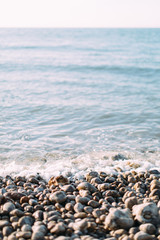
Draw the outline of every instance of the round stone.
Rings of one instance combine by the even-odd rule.
[[[52,202],[62,203],[65,202],[67,197],[64,191],[57,191],[51,194],[50,195],[49,200]]]

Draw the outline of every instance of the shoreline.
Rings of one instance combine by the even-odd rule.
[[[40,239],[49,240],[55,239],[64,240],[70,239],[95,240],[93,239],[127,240],[160,239],[160,172],[155,170],[136,173],[134,170],[128,173],[108,174],[104,172],[99,173],[94,171],[89,172],[81,179],[70,179],[63,176],[52,177],[48,182],[39,175],[27,177],[18,176],[14,177],[8,175],[5,177],[0,177],[0,239],[9,240],[23,239],[42,240]]]

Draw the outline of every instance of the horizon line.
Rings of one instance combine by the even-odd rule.
[[[85,27],[81,26],[83,27],[78,26],[76,27],[72,27],[68,26],[64,27],[60,26],[58,27],[52,26],[54,27],[46,26],[0,26],[0,29],[8,28],[9,29],[18,29],[22,28],[25,29],[23,28],[30,29],[28,28],[37,29],[160,29],[160,25],[159,27],[146,27],[148,26],[144,27],[144,26],[140,27],[134,26],[136,27],[119,27],[121,26],[113,27],[90,27],[92,26]]]

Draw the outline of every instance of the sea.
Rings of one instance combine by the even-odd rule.
[[[160,171],[160,29],[80,29],[25,28],[0,28],[0,176],[10,175],[14,176],[19,175],[26,176],[39,174],[48,180],[51,176],[65,175],[63,176],[80,178],[89,171],[101,171],[114,174],[124,171],[143,171],[156,169]]]

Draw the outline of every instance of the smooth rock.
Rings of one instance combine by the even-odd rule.
[[[33,232],[31,239],[32,240],[44,240],[44,233],[42,232]]]
[[[58,191],[53,193],[52,193],[49,198],[50,201],[53,202],[61,203],[65,202],[67,197],[64,191]]]
[[[155,203],[149,202],[150,203],[145,203],[137,205],[134,205],[132,209],[133,215],[134,215],[136,220],[137,220],[141,223],[155,223],[159,221],[158,210],[158,209]]]
[[[74,223],[73,224],[72,226],[75,231],[78,230],[78,231],[82,231],[83,232],[87,227],[87,220],[85,219],[78,221]]]
[[[11,211],[10,214],[11,215],[17,216],[18,217],[22,217],[24,214],[24,212],[18,209],[15,209]]]
[[[34,220],[32,217],[28,216],[24,216],[20,218],[18,222],[18,224],[21,228],[24,224],[27,224],[31,226],[33,224]]]
[[[80,183],[77,187],[78,190],[89,190],[91,192],[96,192],[96,188],[91,184],[87,182],[84,182]]]
[[[32,233],[30,231],[26,232],[20,231],[21,232],[17,232],[16,235],[17,238],[25,238],[26,239],[31,238]]]
[[[55,185],[55,186],[68,184],[68,179],[62,175],[60,175],[56,177],[51,177],[48,183],[49,185],[50,186]]]
[[[6,226],[9,226],[10,225],[9,221],[5,220],[0,220],[0,228],[2,228]]]
[[[136,233],[134,237],[134,240],[153,240],[154,239],[153,236],[150,235],[142,231],[140,231]]]
[[[108,215],[105,220],[105,228],[111,230],[113,230],[119,228],[127,229],[131,228],[134,224],[134,223],[131,213],[129,209],[119,209],[111,208]]]
[[[94,171],[92,171],[86,174],[86,179],[89,183],[91,180],[92,179],[96,177],[98,177],[98,172]]]
[[[11,211],[15,209],[15,205],[11,202],[6,202],[3,206],[3,211],[11,212]]]
[[[139,228],[140,230],[151,235],[156,233],[156,228],[153,224],[149,223],[145,223],[147,224],[141,224]]]
[[[41,225],[36,225],[38,226],[34,225],[32,228],[33,232],[40,232],[44,234],[44,236],[47,232],[47,229],[45,225],[43,224]]]
[[[74,192],[76,189],[73,185],[69,184],[70,185],[65,185],[60,188],[65,192]]]
[[[130,209],[131,211],[132,209],[132,207],[137,204],[137,199],[134,195],[133,197],[130,197],[125,200],[125,207]]]
[[[3,232],[3,236],[8,236],[13,232],[13,228],[10,226],[4,226],[3,229],[2,234]]]
[[[52,233],[60,234],[61,233],[65,232],[66,228],[65,224],[62,222],[60,222],[56,224],[50,231]]]
[[[84,204],[83,206],[82,204],[78,202],[78,204],[77,202],[74,206],[74,211],[78,213],[78,212],[82,212],[84,208]]]
[[[24,232],[32,231],[32,229],[31,225],[25,224],[21,227],[21,230]]]

